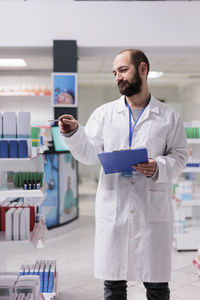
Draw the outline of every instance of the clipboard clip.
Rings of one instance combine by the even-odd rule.
[[[124,151],[131,150],[131,148],[126,149],[114,150],[111,152],[117,152]]]

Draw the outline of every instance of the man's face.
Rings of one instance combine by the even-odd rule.
[[[118,83],[119,90],[122,95],[129,96],[135,95],[141,92],[142,86],[142,80],[138,69],[135,69],[135,68],[131,62],[130,58],[130,54],[125,52],[121,54],[116,57],[113,63],[113,73],[116,79],[117,85]]]

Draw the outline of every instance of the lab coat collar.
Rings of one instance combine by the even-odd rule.
[[[159,107],[156,99],[151,95],[151,98],[149,103],[145,110],[145,111],[158,113],[159,115]],[[124,96],[121,96],[118,100],[118,105],[117,110],[119,113],[124,111],[127,110],[127,107],[125,103],[125,100]]]

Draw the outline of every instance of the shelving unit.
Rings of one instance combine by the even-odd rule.
[[[191,250],[197,250],[200,244],[200,211],[198,207],[200,207],[200,193],[199,196],[192,197],[192,199],[185,200],[177,199],[174,201],[174,205],[175,215],[181,213],[185,214],[186,218],[183,233],[174,234],[174,246],[178,251]],[[193,183],[194,178],[200,183],[200,167],[186,167],[183,171],[184,179],[189,178]],[[195,138],[191,139],[187,139],[188,144],[190,148],[192,147],[191,153],[195,155],[191,157],[196,160],[200,160],[200,154],[199,150],[200,142],[200,138]],[[184,222],[181,219],[179,223]],[[194,211],[198,214],[195,216]],[[177,220],[174,221],[178,222]],[[199,216],[198,212],[199,210]]]
[[[184,169],[183,172],[184,173],[200,173],[200,167],[188,167]]]
[[[4,190],[0,189],[0,202],[1,202],[7,199],[5,198],[12,197],[17,197],[36,198],[43,198],[43,192],[40,190],[24,190],[20,188],[12,188],[10,189],[6,189]]]
[[[51,300],[56,299],[56,298],[58,295],[57,286],[58,278],[58,274],[57,272],[55,278],[54,276],[54,281],[53,292],[51,293],[41,293],[40,295],[40,299],[37,300],[43,300],[43,299],[47,300]],[[4,272],[0,272],[0,275],[18,275],[18,273],[12,272],[6,273]]]
[[[200,144],[200,138],[194,138],[192,139],[187,139],[188,144]]]

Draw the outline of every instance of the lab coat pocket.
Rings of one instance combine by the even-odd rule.
[[[148,138],[148,148],[147,146],[148,151],[148,155],[150,158],[154,158],[159,155],[164,155],[166,147],[166,143],[165,139],[155,135],[154,136],[150,134]]]
[[[112,190],[103,190],[98,197],[97,201],[96,210],[96,214],[97,218],[101,218],[102,219],[111,221],[116,219],[116,192]]]
[[[148,191],[148,221],[153,222],[168,222],[170,219],[170,205],[168,195],[169,194],[165,191]]]

